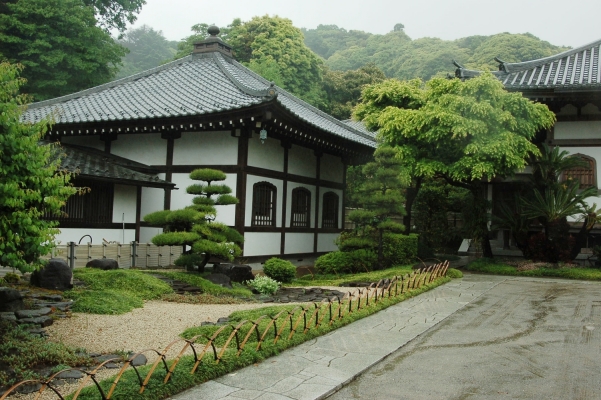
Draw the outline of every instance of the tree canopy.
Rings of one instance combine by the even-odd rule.
[[[173,58],[176,52],[177,42],[169,41],[164,37],[162,31],[157,31],[146,25],[142,25],[141,27],[127,31],[122,39],[118,40],[120,44],[129,50],[128,54],[122,59],[123,65],[117,74],[116,78],[126,77],[155,67]]]
[[[125,54],[125,49],[113,40],[108,33],[96,25],[93,9],[78,0],[21,0],[0,3],[0,60],[21,64],[25,67],[22,73],[27,82],[22,89],[33,96],[35,100],[42,100],[71,93],[110,81],[116,72],[121,59]]]
[[[20,123],[20,118],[28,100],[26,96],[19,94],[19,88],[25,81],[18,75],[22,67],[0,62],[0,265],[18,269],[23,272],[31,271],[40,265],[39,257],[48,253],[53,245],[54,235],[59,232],[55,227],[58,223],[47,218],[59,214],[68,197],[77,191],[70,184],[70,174],[60,170],[57,154],[59,149],[52,145],[38,145],[47,129],[49,121],[33,124]]]
[[[147,2],[144,0],[83,0],[84,5],[92,7],[100,24],[107,32],[111,29],[116,29],[120,32],[124,32],[128,23],[132,24],[136,19],[136,14],[140,13],[142,6]]]
[[[397,148],[399,156],[406,165],[412,166],[412,176],[417,177],[440,177],[451,184],[471,190],[475,200],[481,202],[475,207],[478,218],[479,239],[483,239],[484,250],[487,256],[492,254],[486,238],[486,209],[483,183],[498,177],[507,177],[524,168],[530,155],[537,154],[538,150],[531,140],[539,130],[550,128],[555,121],[555,115],[544,105],[532,102],[518,93],[507,92],[499,80],[489,72],[468,80],[435,78],[424,84],[419,80],[406,81],[390,80],[366,88],[362,93],[363,100],[355,110],[355,118],[364,121],[370,129],[378,129],[381,142]]]

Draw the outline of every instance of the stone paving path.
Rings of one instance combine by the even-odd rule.
[[[474,301],[484,293],[508,278],[498,276],[466,275],[465,279],[455,280],[419,296],[405,301],[311,341],[286,351],[255,366],[250,366],[195,387],[170,398],[175,400],[250,399],[270,400],[301,399],[322,399],[335,392],[367,369],[468,304]]]

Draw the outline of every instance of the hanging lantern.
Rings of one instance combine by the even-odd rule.
[[[267,138],[267,131],[264,129],[263,128],[260,132],[260,139],[262,144],[264,143]]]

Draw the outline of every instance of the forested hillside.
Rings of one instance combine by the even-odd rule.
[[[438,74],[445,74],[453,71],[452,59],[469,68],[497,70],[497,64],[493,57],[509,62],[525,61],[553,55],[566,49],[541,40],[530,34],[517,34],[501,33],[490,36],[472,36],[452,41],[447,41],[436,38],[423,38],[412,40],[404,31],[402,24],[397,24],[390,32],[384,35],[373,34],[361,31],[347,30],[334,25],[320,25],[315,29],[302,29],[307,46],[323,58],[327,67],[334,70],[353,70],[372,62],[388,76],[401,79],[419,78],[426,80]]]

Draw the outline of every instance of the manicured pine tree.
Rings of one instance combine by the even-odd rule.
[[[404,215],[404,199],[403,192],[407,185],[406,182],[407,178],[400,161],[396,156],[396,152],[391,146],[380,146],[374,153],[375,161],[366,164],[363,168],[363,173],[366,178],[356,190],[355,201],[362,208],[349,213],[349,219],[357,224],[362,236],[368,236],[375,231],[379,270],[384,268],[383,244],[385,233],[402,233],[405,227],[400,223],[393,221],[391,217]]]
[[[224,224],[215,221],[217,211],[215,206],[237,204],[239,199],[231,195],[231,190],[226,184],[213,184],[213,182],[220,182],[226,180],[226,175],[222,171],[210,169],[198,169],[191,172],[189,177],[193,180],[204,182],[191,185],[186,189],[187,193],[195,195],[190,206],[179,210],[167,210],[155,212],[145,216],[144,220],[152,225],[163,227],[164,232],[154,237],[152,241],[155,245],[162,246],[166,245],[173,246],[190,246],[190,250],[186,251],[175,261],[176,265],[191,269],[198,267],[199,272],[203,272],[205,266],[212,256],[231,261],[242,253],[238,244],[243,242],[243,236],[235,230]]]

